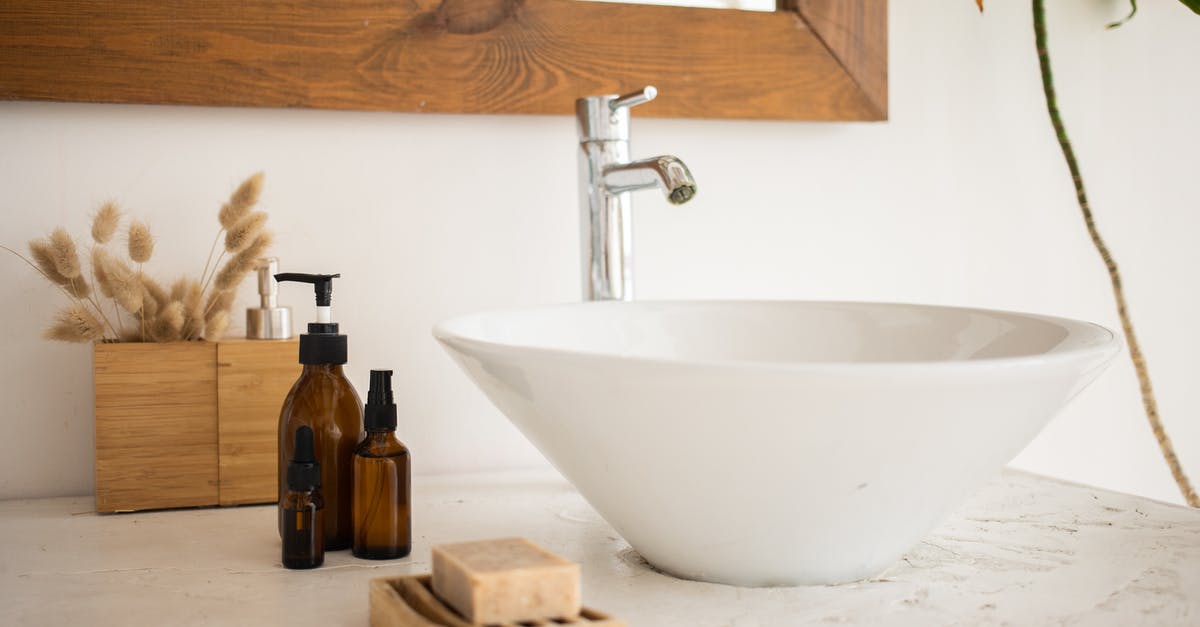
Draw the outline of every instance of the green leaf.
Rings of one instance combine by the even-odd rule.
[[[1182,3],[1194,12],[1200,15],[1200,0],[1180,0]]]

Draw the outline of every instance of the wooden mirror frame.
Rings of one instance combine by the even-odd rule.
[[[1,99],[462,113],[571,114],[577,96],[622,92],[654,83],[663,96],[639,110],[639,115],[658,117],[823,120],[883,120],[887,118],[887,0],[780,0],[776,13],[560,0],[7,0],[0,2],[0,95]]]

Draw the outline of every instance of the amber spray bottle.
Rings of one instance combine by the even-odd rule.
[[[295,433],[295,452],[287,468],[287,490],[280,504],[284,525],[282,543],[282,564],[289,569],[308,569],[322,566],[324,558],[324,501],[320,491],[321,474],[320,465],[315,459],[313,433],[309,426],[300,426]]]
[[[355,447],[362,437],[362,406],[360,398],[342,370],[347,360],[347,336],[339,334],[339,325],[331,320],[332,280],[340,275],[282,273],[274,275],[278,282],[296,281],[314,284],[317,308],[317,321],[309,324],[299,343],[299,360],[304,369],[284,401],[280,414],[278,460],[280,498],[286,490],[286,467],[294,452],[294,435],[299,426],[309,426],[313,433],[316,457],[321,463],[321,487],[328,506],[325,519],[325,549],[332,551],[350,548],[352,541],[351,493],[353,488],[352,465]],[[284,529],[282,509],[279,519],[281,537]]]
[[[408,555],[411,548],[411,497],[410,458],[408,450],[395,436],[397,418],[391,383],[392,371],[371,370],[370,385],[364,416],[366,436],[356,449],[353,461],[354,488],[353,507],[354,528],[353,555],[368,559],[394,559]]]

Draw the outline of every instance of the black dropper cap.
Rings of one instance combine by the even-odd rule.
[[[397,415],[391,382],[393,371],[389,370],[371,370],[368,397],[364,413],[364,428],[368,431],[394,431],[397,424]]]
[[[296,429],[294,444],[294,455],[287,468],[287,485],[289,490],[301,492],[310,491],[321,486],[320,465],[315,459],[313,433],[309,426],[301,426]]]
[[[343,364],[347,363],[347,336],[339,334],[338,324],[334,322],[310,322],[308,326],[308,333],[300,335],[299,352],[299,362],[308,365]],[[341,274],[280,273],[273,275],[277,282],[293,281],[313,284],[317,307],[330,307],[332,299],[332,280]]]

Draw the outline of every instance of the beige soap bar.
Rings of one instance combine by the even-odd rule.
[[[476,625],[549,619],[577,619],[581,606],[580,570],[578,565],[547,551],[523,538],[507,538],[433,546],[432,551],[432,586],[435,594],[469,621]]]

